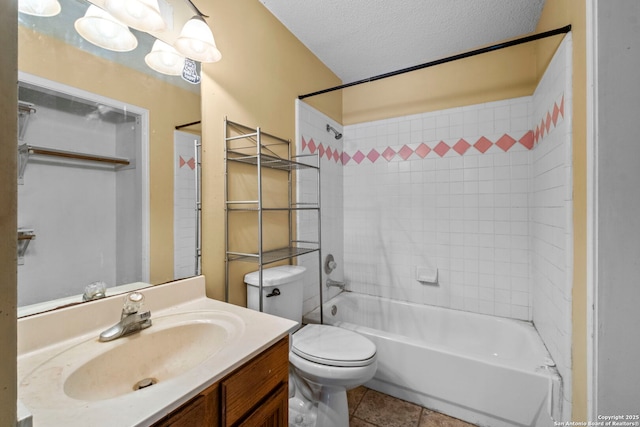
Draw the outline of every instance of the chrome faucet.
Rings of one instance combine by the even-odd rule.
[[[99,339],[102,342],[110,341],[138,332],[151,326],[152,324],[150,311],[141,312],[140,310],[144,300],[144,296],[138,292],[133,292],[126,295],[120,321],[100,334]]]
[[[345,282],[336,281],[329,278],[327,278],[326,283],[327,288],[332,287],[337,287],[344,291],[346,284]]]

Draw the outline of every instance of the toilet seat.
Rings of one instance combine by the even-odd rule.
[[[367,366],[375,361],[376,349],[375,345],[369,340],[355,332],[334,326],[310,324],[302,328],[292,336],[292,346],[291,351],[298,356],[309,361],[325,365],[339,367],[350,367]]]

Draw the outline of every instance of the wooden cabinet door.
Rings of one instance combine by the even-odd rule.
[[[288,424],[288,385],[282,384],[269,398],[243,421],[239,426],[244,427],[286,427]]]
[[[285,398],[288,398],[288,370],[289,366],[288,357],[289,348],[288,337],[285,337],[263,353],[257,356],[221,382],[222,425],[226,427],[237,426],[247,418],[247,414],[252,414],[258,410],[260,405],[267,404],[280,389],[284,387]],[[288,416],[288,410],[285,410],[285,417]]]
[[[156,423],[155,422],[154,427],[217,427],[220,423],[219,383],[216,383]]]

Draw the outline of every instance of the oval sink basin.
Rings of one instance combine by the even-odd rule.
[[[152,318],[153,326],[138,333],[109,342],[99,342],[97,338],[83,342],[64,351],[41,365],[22,381],[22,386],[42,386],[42,381],[55,381],[62,386],[65,395],[73,399],[88,401],[104,400],[135,392],[139,388],[156,383],[161,384],[192,369],[216,354],[243,331],[243,322],[239,317],[230,313],[213,311],[199,311]]]

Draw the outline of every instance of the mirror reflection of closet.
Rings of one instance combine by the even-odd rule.
[[[148,146],[148,112],[143,109],[22,73],[19,88],[20,105],[28,107],[27,117],[20,121],[18,200],[18,228],[30,232],[31,242],[19,261],[18,272],[18,306],[31,306],[28,311],[40,311],[38,307],[48,301],[72,296],[68,303],[77,302],[77,294],[82,294],[86,286],[94,282],[103,282],[109,286],[125,284],[131,287],[145,286],[149,279]]]

